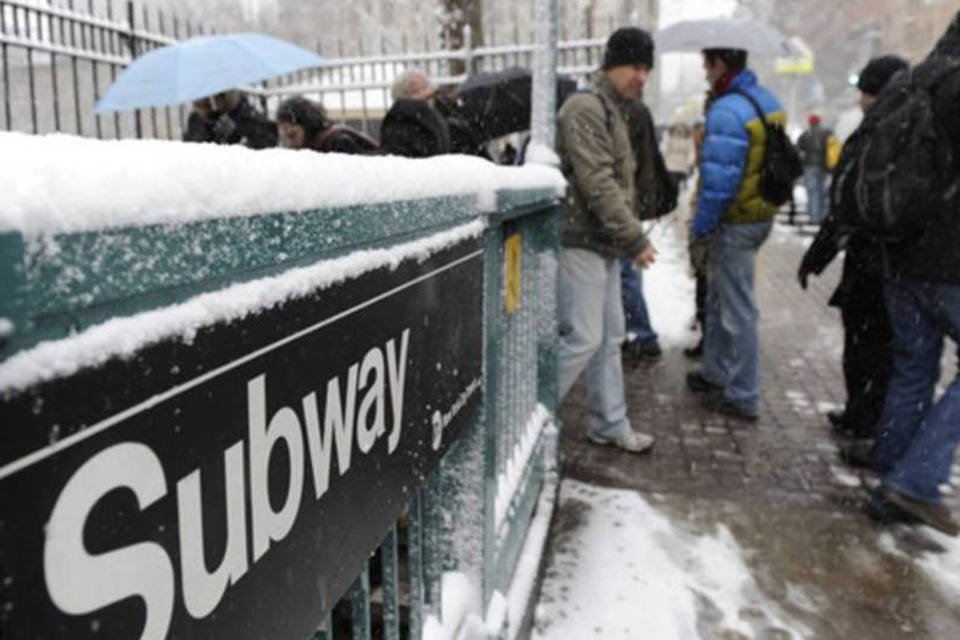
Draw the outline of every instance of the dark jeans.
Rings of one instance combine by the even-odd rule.
[[[642,272],[630,258],[621,258],[621,294],[625,320],[625,326],[628,339],[639,344],[658,344],[658,335],[652,327],[642,288]]]
[[[945,336],[960,344],[960,285],[938,284],[904,278],[885,282],[884,290],[895,343],[893,369],[874,453],[877,468],[885,471],[883,484],[918,501],[936,503],[940,501],[939,485],[948,480],[956,447],[960,441],[960,376],[955,376],[940,398],[934,401],[935,388],[940,378],[940,366]]]
[[[695,316],[702,333],[705,321],[707,312],[707,292],[708,282],[706,273],[696,274],[695,281],[695,299],[696,309]]]
[[[844,349],[842,361],[847,393],[845,416],[846,425],[858,436],[873,437],[882,415],[892,366],[893,354],[893,334],[887,314],[883,293],[883,281],[879,277],[875,279],[864,279],[858,283],[858,288],[840,309],[844,330]]]

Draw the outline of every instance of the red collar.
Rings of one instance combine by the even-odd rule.
[[[728,70],[719,78],[714,82],[713,89],[717,96],[722,95],[728,90],[733,81],[737,76],[739,74]]]

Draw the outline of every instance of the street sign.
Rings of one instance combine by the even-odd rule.
[[[407,260],[241,319],[201,329],[191,341],[167,340],[120,359],[0,400],[0,638],[308,638],[344,591],[420,485],[465,427],[472,423],[482,395],[482,314],[483,258],[479,239],[468,239],[423,261]]]
[[[815,69],[815,56],[811,48],[799,36],[795,36],[790,39],[790,44],[792,49],[797,52],[797,55],[786,57],[778,57],[775,61],[775,70],[777,74],[792,75],[808,75],[813,73]]]

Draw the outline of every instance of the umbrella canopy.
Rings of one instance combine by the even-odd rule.
[[[219,92],[303,69],[323,65],[323,60],[319,55],[280,39],[257,33],[200,36],[150,51],[132,61],[96,105],[95,112],[121,111],[144,107],[173,105],[215,94]]]
[[[795,54],[786,37],[774,28],[752,19],[717,19],[690,20],[678,22],[658,31],[655,36],[657,52],[699,51],[711,48],[722,48],[741,49],[759,55],[782,56],[790,56]]]
[[[484,141],[530,128],[532,83],[531,70],[513,68],[502,71],[478,74],[470,77],[457,90],[458,114],[465,119]],[[569,78],[557,77],[557,106],[561,104],[565,97],[576,90],[576,82]]]

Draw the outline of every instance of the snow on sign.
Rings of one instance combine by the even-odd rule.
[[[134,358],[119,359],[0,398],[0,638],[72,637],[140,638],[309,637],[443,454],[473,418],[481,400],[482,312],[482,252],[475,236],[447,247],[422,260],[408,259],[246,317],[202,328],[189,343],[173,338],[144,347]]]

